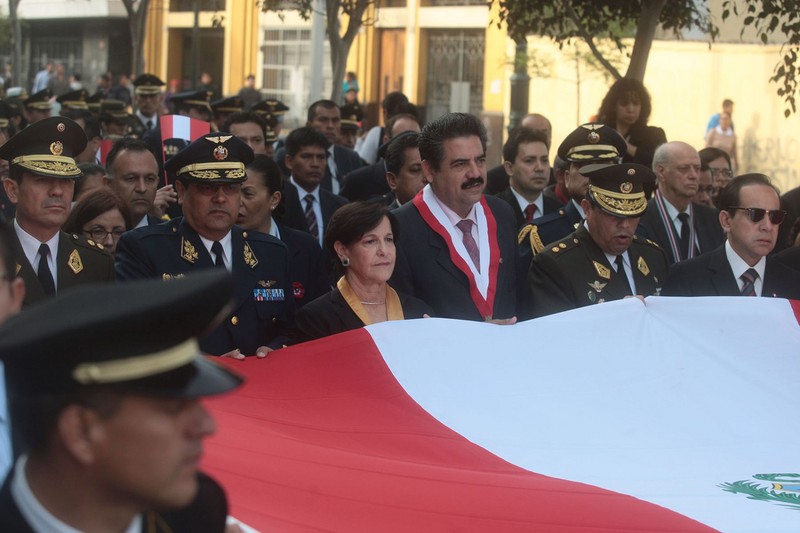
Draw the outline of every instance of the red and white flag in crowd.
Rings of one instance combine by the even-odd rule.
[[[796,421],[800,383],[800,305],[770,298],[658,298],[610,302],[510,326],[438,319],[383,323],[275,352],[264,360],[225,361],[248,378],[238,392],[208,401],[219,431],[208,443],[203,467],[226,486],[233,516],[260,531],[545,531],[549,532],[670,531],[795,531],[800,514],[800,429]]]
[[[100,165],[105,167],[108,155],[113,147],[115,141],[108,139],[102,139],[100,143],[97,154],[97,159]]]
[[[202,136],[210,132],[210,123],[208,122],[180,115],[166,115],[160,117],[161,137],[163,140],[170,139],[180,139],[191,142]]]

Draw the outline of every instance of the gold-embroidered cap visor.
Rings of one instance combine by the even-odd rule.
[[[599,207],[604,211],[614,216],[628,218],[639,217],[647,210],[647,200],[643,192],[627,194],[604,190],[596,186],[590,185],[589,190],[589,194]]]

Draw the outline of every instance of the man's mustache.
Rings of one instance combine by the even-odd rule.
[[[462,189],[466,189],[471,187],[475,185],[482,185],[484,184],[484,180],[480,177],[475,177],[477,178],[471,178],[464,182],[461,187]]]

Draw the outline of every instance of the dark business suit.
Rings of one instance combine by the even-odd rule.
[[[695,256],[711,251],[724,243],[725,237],[719,222],[718,212],[714,208],[692,202],[692,209],[694,213],[694,223],[699,251]],[[676,259],[671,248],[667,229],[660,215],[655,199],[650,199],[647,210],[640,219],[640,224],[646,228],[649,238],[659,244],[665,251],[670,264],[676,263]],[[672,225],[669,220],[668,224]]]
[[[518,229],[520,228],[526,223],[525,216],[510,186],[509,188],[498,194],[495,196],[504,200],[511,206],[515,214]],[[536,219],[551,213],[559,211],[562,207],[560,203],[552,197],[542,194],[543,200],[543,213],[536,213]]]
[[[310,234],[296,229],[283,226],[279,226],[280,240],[286,244],[290,253],[290,274],[295,305],[297,309],[329,291],[331,287],[330,260],[319,244]]]
[[[740,296],[741,292],[728,261],[724,245],[706,254],[671,266],[669,275],[662,291],[662,295],[669,296]],[[796,299],[800,299],[800,273],[772,257],[767,257],[763,281],[762,296]]]
[[[60,235],[58,249],[56,257],[57,273],[57,292],[61,292],[69,288],[82,284],[110,282],[114,280],[114,259],[98,245],[76,234],[68,234],[62,231]],[[14,237],[11,243],[12,250],[17,266],[19,276],[24,280],[26,289],[23,305],[26,307],[47,298],[36,273],[25,256],[13,226],[9,231]]]
[[[400,237],[397,247],[397,263],[389,284],[398,291],[413,295],[430,305],[438,317],[455,318],[480,321],[484,320],[470,295],[468,279],[464,273],[456,267],[450,258],[450,251],[444,239],[430,228],[412,201],[393,211],[398,220],[400,229]],[[506,202],[491,196],[484,196],[497,222],[497,239],[501,258],[497,278],[497,286],[494,302],[494,318],[499,319],[516,316],[517,284],[516,227],[513,212]]]
[[[364,166],[363,162],[356,152],[340,145],[333,145],[333,153],[337,174],[336,178],[340,185],[340,190],[345,176],[349,173]],[[274,159],[279,166],[285,177],[291,176],[291,172],[285,164],[286,150],[284,146],[275,151]],[[325,175],[321,183],[321,188],[327,191],[332,191],[332,175],[326,164],[326,170]]]
[[[161,513],[147,512],[142,515],[142,533],[175,533],[186,532],[223,533],[227,516],[227,502],[224,491],[216,481],[202,473],[198,473],[199,490],[197,495],[190,505],[182,509]],[[0,490],[0,531],[11,533],[35,533],[20,511],[11,493],[12,469]]]
[[[369,200],[374,197],[383,195],[391,190],[386,179],[386,169],[384,160],[381,160],[374,164],[357,169],[344,176],[344,184],[339,194],[351,201]]]
[[[789,240],[793,224],[800,215],[800,187],[796,187],[788,191],[781,196],[780,201],[781,209],[786,211],[787,215],[783,223],[780,225],[778,237],[773,253],[779,252],[794,245]]]
[[[531,261],[528,279],[532,316],[542,316],[606,301],[619,300],[631,294],[624,274],[616,272],[601,249],[594,241],[586,228],[582,224],[576,231],[560,241],[552,243]],[[651,241],[635,236],[628,253],[637,295],[647,296],[657,294],[667,276],[668,266],[664,251]]]
[[[297,189],[292,183],[287,181],[284,185],[282,201],[283,211],[279,220],[281,225],[309,233],[309,229],[305,216],[305,203],[301,199]],[[331,217],[336,210],[347,203],[346,199],[320,187],[319,194],[320,206],[322,213],[322,228],[323,234]]]
[[[247,232],[234,225],[231,238],[231,259],[234,284],[231,312],[223,322],[201,340],[200,345],[204,352],[214,355],[220,355],[237,348],[245,355],[254,355],[259,346],[278,348],[294,339],[294,306],[289,268],[289,251],[284,243],[273,237],[257,232]],[[117,247],[116,258],[117,276],[122,280],[149,278],[161,278],[165,280],[209,268],[215,268],[213,260],[196,231],[180,217],[165,224],[136,229],[124,234]]]
[[[312,340],[363,327],[365,325],[348,304],[337,288],[312,301],[297,313],[297,324],[300,340],[305,341]],[[426,314],[432,316],[433,312],[427,304],[419,299],[402,293],[398,294],[405,319],[421,318]]]

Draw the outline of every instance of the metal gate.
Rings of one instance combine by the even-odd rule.
[[[31,79],[50,61],[63,64],[67,76],[73,73],[82,73],[83,45],[83,37],[51,37],[33,36],[30,43],[31,49],[29,68],[28,72]]]
[[[485,30],[431,30],[428,35],[427,72],[427,119],[430,120],[450,111],[470,112],[477,115],[482,111],[483,95]]]

